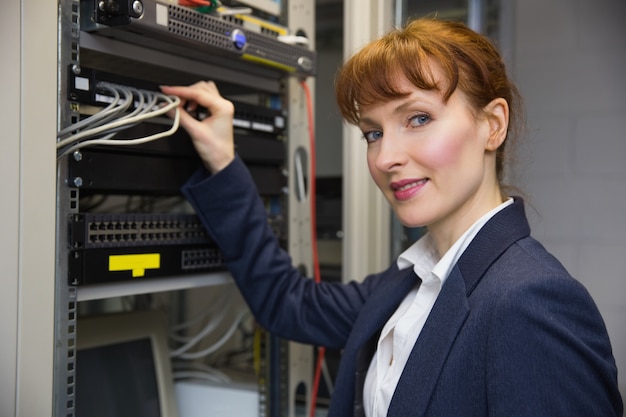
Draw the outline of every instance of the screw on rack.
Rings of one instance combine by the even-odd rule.
[[[82,177],[75,177],[73,180],[73,182],[74,186],[79,188],[82,187],[83,183],[83,181]]]

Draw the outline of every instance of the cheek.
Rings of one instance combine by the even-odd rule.
[[[455,165],[461,160],[465,150],[468,141],[467,137],[461,134],[449,134],[443,137],[439,137],[434,140],[429,141],[428,144],[421,149],[421,159],[429,166],[442,168]]]
[[[370,175],[377,185],[379,185],[379,178],[381,174],[377,168],[376,167],[375,160],[376,160],[375,156],[372,152],[368,151],[367,153],[367,157],[366,159],[368,168]]]

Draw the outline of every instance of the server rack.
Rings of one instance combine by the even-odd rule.
[[[58,79],[58,124],[60,130],[84,118],[89,106],[98,106],[106,93],[99,87],[104,81],[153,91],[160,84],[187,84],[204,79],[214,79],[226,97],[241,97],[255,103],[238,102],[236,145],[240,154],[251,170],[261,194],[280,208],[272,219],[275,231],[300,267],[311,272],[310,209],[306,192],[294,192],[301,179],[294,178],[295,166],[306,165],[307,110],[298,84],[315,73],[315,53],[308,47],[286,44],[269,35],[249,30],[239,22],[202,14],[168,1],[124,1],[60,0],[59,6]],[[80,324],[78,308],[82,301],[124,295],[190,288],[228,281],[218,250],[202,231],[192,212],[162,212],[151,209],[118,210],[94,208],[93,199],[114,200],[134,196],[158,203],[162,198],[175,196],[183,182],[199,164],[185,134],[176,134],[169,138],[126,149],[115,147],[84,147],[59,156],[57,178],[57,263],[55,291],[54,416],[74,417],[76,350],[76,329]],[[267,409],[270,416],[293,415],[296,387],[310,382],[312,365],[310,348],[270,338],[271,355],[282,363],[271,369],[273,378],[280,377],[283,386],[269,384],[267,393],[275,399]],[[106,263],[114,256],[141,255],[158,253],[162,260],[160,268],[110,270]],[[291,1],[284,17],[312,35],[312,2]],[[123,134],[146,135],[159,126],[142,124]],[[277,108],[261,107],[259,101],[283,103]],[[137,273],[143,281],[128,280]]]

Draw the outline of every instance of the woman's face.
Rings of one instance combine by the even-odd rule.
[[[502,202],[498,183],[495,172],[495,155],[491,148],[495,121],[486,117],[475,117],[464,94],[458,90],[445,103],[437,90],[420,90],[404,79],[400,84],[404,91],[410,91],[409,96],[361,108],[359,126],[367,143],[367,162],[372,177],[391,205],[402,224],[411,227],[428,226],[429,230],[441,243],[440,248],[448,247],[481,216]],[[433,74],[438,75],[436,68]]]

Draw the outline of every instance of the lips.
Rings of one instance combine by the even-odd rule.
[[[402,201],[410,199],[412,197],[421,190],[428,181],[428,179],[421,179],[417,180],[413,179],[409,179],[396,182],[391,182],[390,187],[393,192],[395,198]]]

